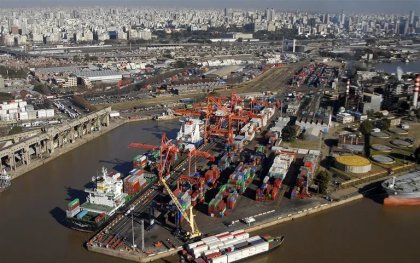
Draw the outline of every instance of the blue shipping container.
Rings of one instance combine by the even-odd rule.
[[[79,212],[76,216],[77,219],[82,219],[86,214],[87,216],[88,211],[87,210],[83,210]]]

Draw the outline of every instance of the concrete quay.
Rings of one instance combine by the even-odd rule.
[[[10,136],[6,139],[13,141],[13,144],[0,150],[0,171],[4,168],[4,163],[7,163],[11,170],[10,174],[13,179],[49,161],[54,159],[58,156],[75,148],[123,124],[125,122],[116,122],[110,123],[109,115],[111,109],[110,107],[90,114],[81,118],[69,121],[58,126],[50,127],[38,130]]]
[[[336,192],[337,196],[341,196],[342,200],[319,204],[294,212],[288,213],[286,212],[279,216],[274,213],[272,217],[260,223],[255,224],[248,227],[244,225],[243,229],[247,232],[253,232],[261,230],[283,223],[328,210],[363,198],[363,194],[356,192],[351,193],[347,192]],[[104,247],[100,247],[89,241],[86,245],[87,249],[90,251],[137,262],[150,262],[167,257],[174,256],[183,249],[181,246],[150,254],[146,254],[137,248],[133,249],[129,248],[118,250]],[[232,231],[236,229],[231,229]]]

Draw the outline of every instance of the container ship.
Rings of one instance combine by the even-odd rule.
[[[137,169],[132,170],[128,176],[123,179],[120,173],[112,171],[113,172],[109,172],[103,166],[101,176],[93,177],[92,180],[94,185],[93,188],[88,188],[83,191],[88,195],[86,202],[80,204],[80,200],[77,198],[71,201],[68,205],[66,212],[67,221],[71,228],[86,232],[92,232],[97,230],[113,216],[116,214],[119,209],[126,205],[145,188],[146,185],[151,184],[153,180],[149,178],[146,178],[144,171]]]
[[[236,230],[238,231],[220,233],[220,234],[203,238],[196,242],[185,245],[185,249],[181,253],[183,259],[188,262],[201,263],[225,263],[236,262],[248,259],[253,256],[265,253],[278,247],[284,242],[284,236],[278,237],[272,237],[268,235],[256,236],[250,237],[249,233],[248,233],[243,230]]]
[[[178,141],[178,145],[181,150],[187,151],[189,147],[192,147],[192,144],[196,149],[204,143],[204,121],[197,118],[187,118],[180,120],[182,124],[177,134],[176,140]]]
[[[394,177],[383,182],[382,187],[387,193],[388,197],[384,199],[384,205],[420,205],[420,170],[418,170],[398,177]]]
[[[2,192],[11,186],[11,178],[10,176],[5,169],[4,169],[0,176],[0,192]]]

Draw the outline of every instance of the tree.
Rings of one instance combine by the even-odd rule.
[[[364,147],[365,155],[366,157],[370,157],[370,137],[372,130],[374,127],[371,121],[367,120],[366,120],[362,122],[359,127],[359,131],[364,135]]]
[[[388,130],[390,127],[390,120],[388,119],[382,119],[380,120],[375,123],[375,127],[376,127],[382,130]]]
[[[286,141],[290,142],[295,140],[297,134],[295,126],[287,125],[282,130],[282,135],[281,135],[283,140]]]
[[[325,171],[323,170],[324,171],[320,171],[317,176],[316,179],[317,180],[320,193],[325,194],[327,193],[328,187],[331,181],[331,175]]]
[[[34,84],[34,86],[33,90],[40,93],[45,95],[49,95],[51,92],[48,87],[45,84],[38,82]]]
[[[78,95],[74,95],[72,98],[74,104],[89,111],[95,111],[97,110],[95,106],[93,105],[88,101],[84,98]]]
[[[12,135],[20,133],[23,131],[23,128],[19,126],[13,126],[11,130],[9,131],[9,135]]]

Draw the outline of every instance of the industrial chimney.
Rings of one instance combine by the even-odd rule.
[[[414,92],[413,96],[413,100],[412,102],[413,104],[413,108],[416,109],[417,109],[418,105],[418,98],[420,87],[420,75],[418,75],[415,80],[415,84],[413,92]]]
[[[347,80],[346,92],[345,97],[346,95],[345,100],[345,105],[344,105],[347,110],[348,104],[349,95],[350,89],[350,79]]]

